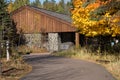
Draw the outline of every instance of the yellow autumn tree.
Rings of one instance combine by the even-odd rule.
[[[120,12],[119,10],[117,13],[113,15],[113,16],[110,20],[111,25],[110,23],[112,35],[113,37],[120,34],[120,14],[119,16]]]
[[[91,36],[94,37],[92,36],[103,35],[108,35],[117,36],[115,35],[120,34],[120,27],[116,24],[114,24],[115,23],[119,21],[118,19],[114,18],[113,22],[111,20],[112,17],[111,16],[109,12],[105,12],[105,13],[99,21],[91,20],[90,17],[91,17],[90,12],[94,11],[96,9],[102,5],[108,4],[107,3],[111,0],[104,1],[106,2],[101,2],[100,0],[96,0],[96,2],[90,3],[86,6],[84,8],[83,4],[87,1],[83,0],[73,0],[73,4],[74,8],[71,12],[72,14],[73,23],[78,30],[79,30],[81,34],[83,34],[87,36]],[[112,25],[111,22],[114,23]],[[97,17],[96,14],[95,16]],[[94,16],[93,14],[92,16]]]
[[[10,0],[9,4],[8,5],[7,10],[9,13],[13,11],[14,10],[13,5],[13,4],[12,0]]]
[[[80,33],[85,34],[87,36],[94,36],[98,34],[97,31],[97,26],[93,26],[96,25],[96,21],[94,21],[90,20],[90,14],[88,14],[96,8],[97,7],[90,5],[86,7],[83,7],[84,1],[82,0],[75,0],[73,1],[74,9],[72,11],[72,15],[73,23],[77,29],[78,28],[80,31]]]

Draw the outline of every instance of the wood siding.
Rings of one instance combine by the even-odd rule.
[[[16,28],[17,26],[18,31],[21,30],[25,33],[36,33],[47,32],[45,33],[52,32],[74,32],[76,31],[74,27],[72,27],[71,23],[68,22],[63,20],[50,15],[44,13],[33,9],[28,6],[24,6],[17,10],[12,13],[12,17],[15,23],[16,23]]]

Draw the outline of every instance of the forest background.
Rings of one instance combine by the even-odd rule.
[[[29,5],[41,8],[49,10],[60,13],[66,14],[70,14],[70,9],[72,2],[71,0],[8,0],[9,5],[8,6],[8,11],[11,12],[20,7],[25,5]]]

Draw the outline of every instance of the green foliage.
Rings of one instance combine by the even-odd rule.
[[[30,0],[15,0],[14,3],[14,10],[20,7],[25,5],[29,5],[30,4]]]
[[[55,0],[51,0],[51,9],[49,10],[56,11],[57,7],[56,9],[56,1]]]
[[[1,50],[3,54],[6,53],[6,41],[9,41],[11,46],[15,45],[17,42],[18,38],[18,34],[16,33],[17,31],[14,23],[10,17],[9,13],[7,11],[7,2],[4,0],[0,0],[0,43],[1,45],[0,46],[2,50]]]
[[[31,5],[34,6],[41,8],[42,8],[42,4],[41,4],[40,0],[36,0],[32,2]]]
[[[8,14],[6,10],[7,8],[7,2],[6,2],[3,0],[1,0],[0,3],[0,32],[1,40],[3,40],[3,36],[2,36],[5,26],[8,25],[7,20],[7,16]]]
[[[102,19],[103,15],[105,15],[107,11],[108,13],[109,11],[110,15],[113,15],[120,10],[120,1],[114,0],[112,0],[106,4],[102,5],[101,6],[97,8],[93,11],[90,13],[91,17],[92,18],[96,18],[92,15],[95,15],[99,17],[96,17],[97,21],[98,20]]]
[[[8,7],[7,11],[8,10],[10,12],[15,10],[22,6],[27,5],[29,5],[37,7],[42,8],[56,12],[66,14],[70,14],[71,4],[72,6],[72,0],[66,3],[65,4],[64,0],[60,0],[57,4],[55,0],[44,0],[44,1],[42,4],[40,0],[35,0],[32,2],[29,1],[31,0],[13,0],[15,1],[10,0]]]
[[[45,0],[43,3],[43,8],[45,9],[49,9],[49,5],[48,7],[49,4],[49,1],[47,0]]]
[[[61,0],[58,4],[58,8],[57,12],[62,13],[66,12],[65,11],[65,5],[64,0]]]

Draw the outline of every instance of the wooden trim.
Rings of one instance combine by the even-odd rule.
[[[75,42],[76,48],[79,48],[80,46],[80,42],[78,41],[80,41],[79,37],[79,33],[77,31],[75,34]]]

